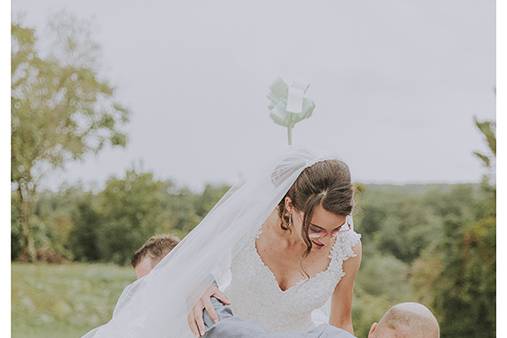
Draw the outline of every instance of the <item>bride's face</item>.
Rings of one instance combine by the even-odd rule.
[[[313,244],[312,250],[318,250],[330,245],[333,243],[335,237],[340,230],[344,230],[348,227],[346,215],[337,215],[326,210],[320,205],[319,205],[314,208],[312,218],[307,230],[309,238]],[[292,208],[292,216],[294,228],[296,232],[301,238],[303,241],[302,234],[304,212]]]

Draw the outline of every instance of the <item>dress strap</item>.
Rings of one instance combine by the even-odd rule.
[[[352,229],[344,231],[341,231],[337,234],[335,243],[334,244],[332,252],[331,252],[333,259],[341,263],[351,257],[355,257],[356,255],[353,250],[354,246],[360,243],[361,239],[361,234],[357,233]]]

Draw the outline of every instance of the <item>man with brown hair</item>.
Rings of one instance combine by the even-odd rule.
[[[179,239],[174,236],[164,234],[162,235],[157,235],[153,236],[146,241],[134,254],[131,261],[131,264],[135,271],[136,277],[140,278],[146,275],[179,243]]]
[[[150,272],[180,241],[177,237],[166,234],[161,234],[159,235],[155,235],[149,238],[134,254],[131,261],[131,264],[135,271],[137,281],[128,285],[123,291],[113,311],[113,316],[115,316],[117,312],[125,303],[130,298],[130,294],[137,288],[139,280]]]
[[[158,235],[155,235],[149,238],[134,254],[131,261],[131,264],[135,272],[137,280],[125,287],[113,311],[113,317],[115,317],[119,309],[124,306],[131,296],[133,291],[137,288],[142,277],[148,274],[180,241],[177,237],[166,234],[162,234]],[[96,327],[81,338],[92,338],[101,327]]]

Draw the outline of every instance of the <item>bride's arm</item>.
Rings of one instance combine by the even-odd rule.
[[[360,242],[352,248],[356,256],[351,257],[344,261],[343,266],[343,270],[345,274],[336,287],[332,296],[330,316],[329,323],[337,327],[344,329],[353,334],[352,317],[352,297],[355,278],[360,265],[362,254],[362,247]]]

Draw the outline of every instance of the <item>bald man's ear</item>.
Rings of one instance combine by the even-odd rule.
[[[374,334],[377,328],[378,324],[377,322],[374,322],[371,326],[368,336],[368,338],[374,338]]]

